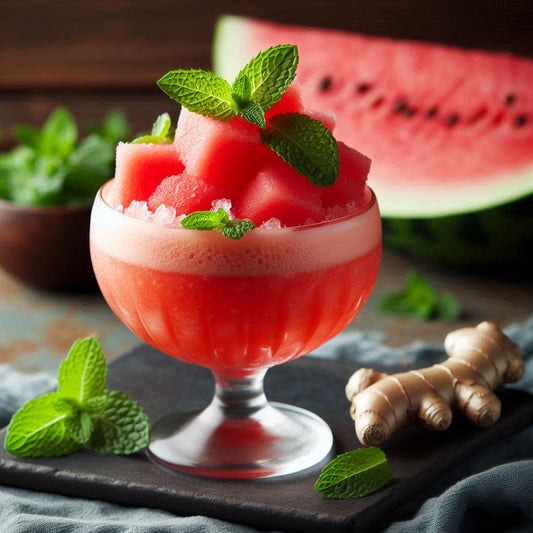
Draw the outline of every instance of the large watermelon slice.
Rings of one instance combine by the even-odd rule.
[[[332,30],[281,25],[249,18],[226,15],[218,20],[214,42],[214,70],[231,82],[241,66],[260,50],[279,43],[297,44],[300,54],[297,80],[301,86],[304,104],[307,108],[336,112],[337,118],[336,137],[369,156],[373,162],[368,183],[377,193],[384,222],[385,243],[442,261],[464,265],[532,270],[524,261],[533,258],[533,61],[503,53],[489,53],[442,46],[372,37]]]

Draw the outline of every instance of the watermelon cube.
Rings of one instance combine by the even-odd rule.
[[[146,201],[161,181],[168,176],[179,174],[183,169],[183,165],[174,146],[167,144],[158,145],[154,144],[137,144],[119,143],[116,152],[116,168],[114,184],[110,196],[110,201],[113,206],[121,205],[126,208],[130,205],[133,200]]]
[[[365,189],[366,181],[370,168],[371,160],[367,157],[356,150],[337,140],[339,149],[340,165],[340,171],[337,179],[334,185],[322,189],[322,200],[326,208],[338,206],[344,206],[349,203],[353,203],[357,206],[365,204],[365,197],[364,193]]]
[[[165,178],[157,187],[148,200],[148,207],[154,213],[161,204],[163,204],[168,207],[175,207],[177,215],[184,214],[188,214],[194,211],[205,210],[209,210],[213,200],[225,198],[231,194],[228,189],[198,180],[185,171],[179,174]]]
[[[271,108],[265,112],[265,117],[268,121],[269,118],[278,114],[289,113],[305,113],[302,101],[301,92],[299,88],[296,84],[292,84],[282,96],[279,102],[278,102]]]
[[[272,158],[265,165],[256,176],[251,179],[235,202],[233,211],[238,218],[248,218],[258,225],[272,218],[278,218],[283,226],[296,226],[311,221],[317,222],[325,218],[325,210],[320,197],[321,190],[310,183],[306,177],[299,174],[287,164],[273,154]]]
[[[174,144],[183,161],[188,174],[215,186],[227,185],[231,187],[241,187],[255,167],[254,148],[260,144],[259,128],[238,117],[228,121],[221,121],[190,112],[186,108],[182,108],[178,122]]]

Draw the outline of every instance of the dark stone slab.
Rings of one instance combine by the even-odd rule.
[[[67,457],[44,459],[22,459],[11,456],[3,448],[0,454],[0,480],[3,484],[49,492],[110,501],[125,505],[160,508],[182,515],[200,514],[264,529],[275,529],[294,532],[322,532],[369,531],[385,520],[401,505],[424,492],[433,483],[478,450],[529,425],[533,419],[533,396],[519,391],[503,389],[499,392],[503,405],[502,417],[493,427],[482,430],[457,417],[449,431],[437,434],[415,427],[397,433],[383,447],[395,477],[386,488],[365,498],[352,500],[328,500],[313,490],[318,470],[271,480],[235,481],[198,478],[165,470],[154,464],[142,453],[127,457],[98,455],[87,449]],[[215,388],[209,371],[178,362],[143,344],[110,364],[108,388],[121,390],[143,404],[151,421],[176,408],[192,408],[207,404]],[[329,422],[336,439],[336,452],[341,453],[358,447],[344,392],[345,382],[358,365],[352,363],[328,361],[308,357],[271,369],[267,375],[267,396],[272,400],[290,403],[312,410]]]

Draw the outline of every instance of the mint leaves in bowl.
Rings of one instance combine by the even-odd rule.
[[[77,125],[71,113],[66,108],[57,108],[51,114],[41,129],[26,125],[15,126],[14,133],[19,144],[10,151],[0,154],[0,266],[14,277],[35,288],[51,290],[78,290],[96,287],[89,256],[88,237],[91,203],[99,187],[113,175],[116,143],[130,136],[129,127],[125,116],[120,110],[111,111],[100,124],[90,129],[87,135],[80,139]]]

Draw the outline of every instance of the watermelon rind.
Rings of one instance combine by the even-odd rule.
[[[533,277],[533,195],[517,201],[487,209],[456,216],[425,218],[401,218],[387,217],[382,218],[384,245],[389,248],[440,264],[484,274],[512,275],[526,278]]]

